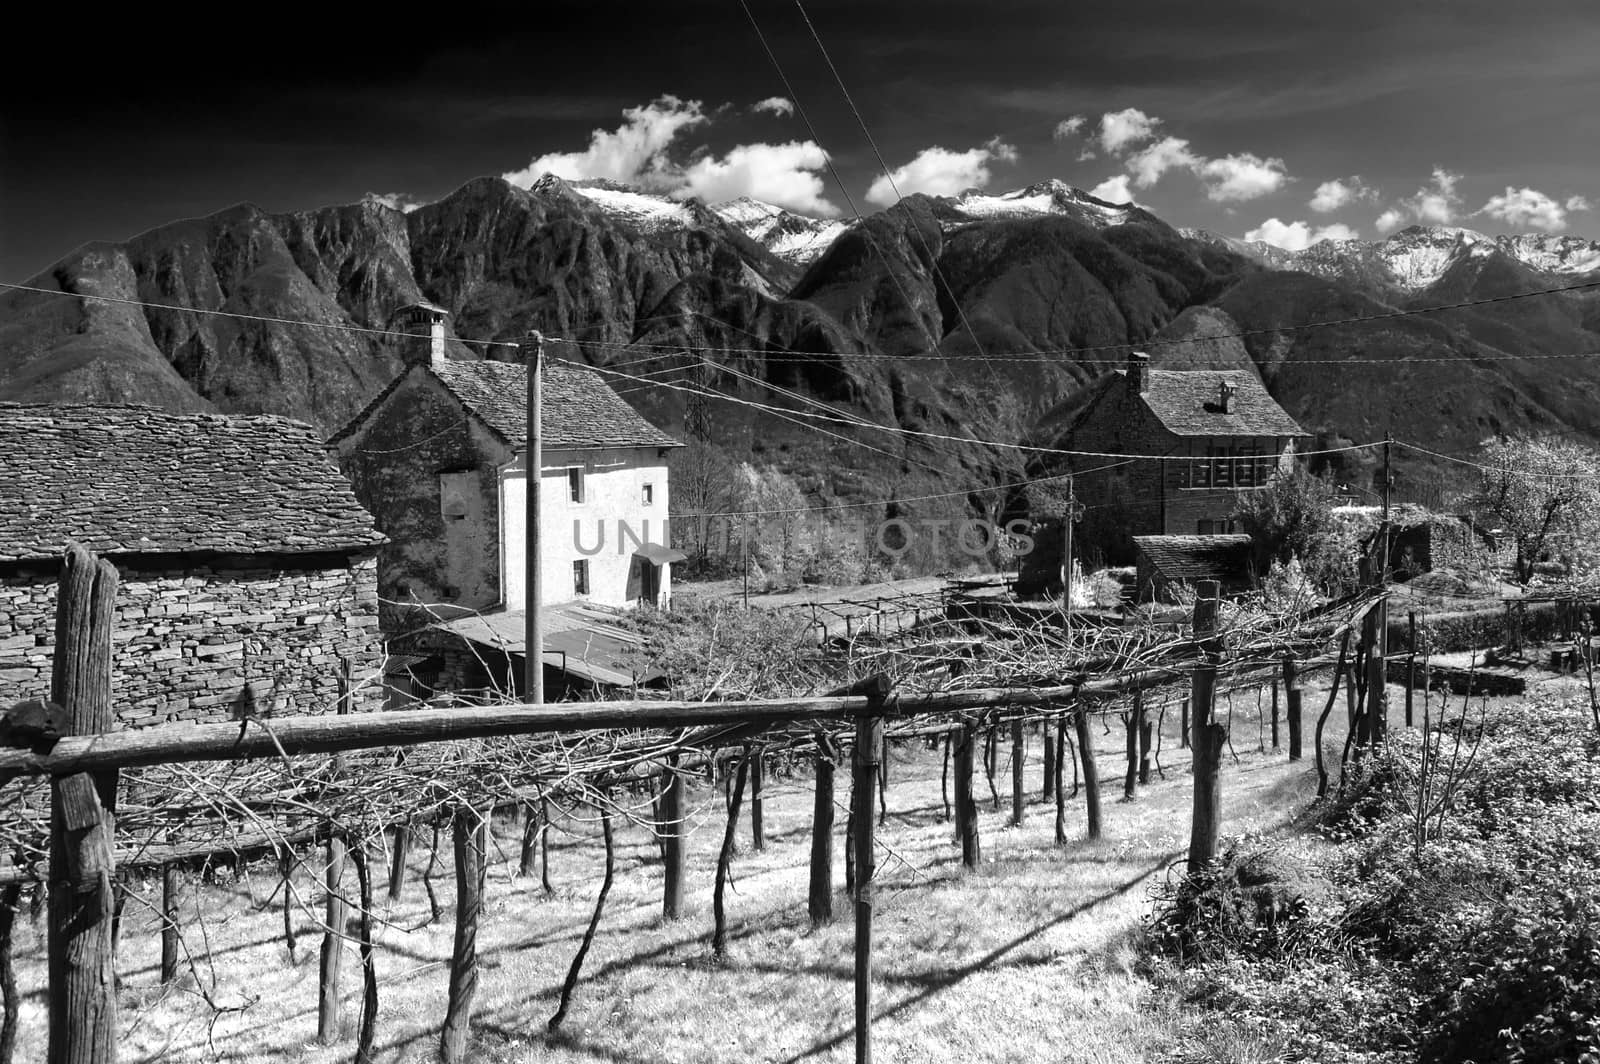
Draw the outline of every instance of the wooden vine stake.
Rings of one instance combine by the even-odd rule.
[[[1282,665],[1282,670],[1289,749],[1288,757],[1291,762],[1298,761],[1302,758],[1302,702],[1303,696],[1298,684],[1297,664],[1292,654],[1285,654]]]
[[[340,984],[347,906],[342,890],[346,852],[345,838],[336,830],[329,832],[326,849],[324,920],[325,927],[320,953],[318,1041],[325,1046],[338,1042],[342,1021],[342,1006]],[[349,659],[341,657],[338,678],[338,715],[349,714],[353,687]],[[332,777],[335,781],[342,775],[345,763],[341,754],[332,758]]]
[[[1194,793],[1191,835],[1187,866],[1190,875],[1197,873],[1215,858],[1219,839],[1221,808],[1220,772],[1222,752],[1227,739],[1227,727],[1214,719],[1214,693],[1221,643],[1217,634],[1219,585],[1215,580],[1203,580],[1198,583],[1198,593],[1193,612],[1193,634],[1200,646],[1200,659],[1193,671],[1191,684],[1193,733],[1191,738],[1194,772]]]
[[[872,1057],[871,1023],[872,997],[873,881],[875,870],[875,846],[872,795],[883,738],[883,708],[888,696],[889,684],[887,677],[879,675],[866,692],[869,702],[866,712],[856,719],[854,752],[855,796],[859,806],[856,812],[854,858],[856,866],[855,918],[855,1020],[857,1064],[870,1064]]]
[[[817,753],[815,757],[815,788],[808,902],[808,914],[814,927],[831,922],[833,918],[833,832],[834,818],[835,766],[838,756],[838,749],[824,730],[817,731]]]
[[[163,986],[176,981],[179,957],[179,934],[177,917],[179,882],[179,868],[175,862],[166,862],[162,867],[161,936],[161,956],[159,980]],[[5,1060],[0,1054],[0,1062]]]
[[[1092,840],[1099,839],[1102,834],[1099,778],[1086,707],[1080,704],[1073,711],[1079,758],[1081,762],[1086,808],[1087,837]]]
[[[664,871],[663,886],[663,918],[670,920],[677,919],[683,915],[686,859],[684,804],[684,781],[679,771],[679,758],[677,754],[668,755],[662,775],[662,787],[658,804],[659,828],[661,833]]]
[[[21,906],[21,884],[13,882],[0,888],[0,1064],[13,1064],[20,1012],[20,1001],[16,986],[13,959],[13,933],[15,921]]]
[[[1012,825],[1020,827],[1024,824],[1026,795],[1025,778],[1025,740],[1023,719],[1019,716],[1011,722],[1012,766]]]
[[[476,942],[486,867],[487,817],[472,809],[458,809],[453,818],[452,827],[456,888],[456,921],[449,982],[447,1011],[441,1034],[439,1057],[442,1064],[454,1064],[465,1059],[471,1024],[471,1010],[477,987],[477,963]]]
[[[956,739],[954,781],[957,835],[961,843],[963,867],[976,870],[981,860],[981,845],[978,828],[977,810],[972,784],[974,768],[976,737],[974,724],[969,720],[962,722]]]
[[[587,954],[591,946],[601,919],[606,901],[614,880],[615,853],[610,800],[608,795],[600,809],[602,830],[605,852],[605,862],[603,879],[591,917],[563,984],[557,1010],[547,1022],[547,1031],[557,1032],[565,1019]]]
[[[48,1064],[109,1064],[116,1060],[117,1011],[113,917],[115,901],[113,849],[117,771],[82,773],[52,780],[48,954]],[[68,711],[63,734],[82,735],[111,732],[115,719],[110,703],[113,616],[118,574],[111,564],[72,544],[64,559],[58,585],[51,700]]]

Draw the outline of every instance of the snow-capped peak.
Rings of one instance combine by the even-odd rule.
[[[1121,224],[1127,220],[1132,204],[1116,205],[1097,198],[1058,179],[1051,178],[1013,191],[992,195],[977,189],[969,189],[953,200],[956,209],[969,218],[1020,217],[1048,215],[1066,215],[1099,227]]]
[[[713,205],[710,209],[730,225],[764,246],[775,256],[794,265],[805,265],[819,257],[849,225],[841,221],[815,218],[749,197],[740,198]]]
[[[569,187],[575,192],[594,202],[608,213],[631,222],[642,230],[649,231],[687,228],[696,222],[695,214],[690,206],[662,195],[645,192],[604,179],[569,183]]]

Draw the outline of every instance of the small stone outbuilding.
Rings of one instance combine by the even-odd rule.
[[[383,540],[310,426],[277,416],[178,414],[134,406],[47,406],[0,404],[0,705],[48,695],[58,572],[67,543],[77,542],[111,561],[120,572],[113,654],[113,696],[118,722],[127,727],[174,721],[227,719],[246,708],[259,715],[334,711],[342,660],[350,662],[356,709],[379,708],[383,651],[378,626],[376,551]]]
[[[1138,594],[1139,600],[1172,601],[1177,586],[1193,586],[1204,580],[1217,580],[1224,595],[1244,592],[1252,586],[1251,558],[1252,538],[1244,533],[1206,536],[1164,535],[1135,537]]]

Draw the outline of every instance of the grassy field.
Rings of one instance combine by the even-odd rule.
[[[1053,806],[1041,803],[1040,737],[1029,736],[1027,767],[1031,803],[1023,826],[1010,827],[1008,744],[1001,743],[998,811],[978,775],[984,864],[964,875],[950,824],[941,820],[940,756],[919,745],[893,748],[888,822],[879,830],[875,1026],[878,1057],[885,1061],[1148,1061],[1182,1051],[1185,1059],[1268,1059],[1238,1031],[1198,1036],[1192,1015],[1154,990],[1135,970],[1139,929],[1150,894],[1187,847],[1191,785],[1174,706],[1161,729],[1165,779],[1154,777],[1133,802],[1122,802],[1123,733],[1119,722],[1094,730],[1103,779],[1105,838],[1086,842],[1082,796],[1068,804],[1068,846],[1053,845]],[[479,941],[481,968],[471,1059],[482,1061],[832,1061],[849,1059],[853,1048],[852,920],[843,887],[843,810],[836,825],[837,922],[814,932],[806,919],[806,869],[812,799],[809,772],[767,780],[765,851],[751,852],[748,820],[742,827],[729,898],[730,947],[722,965],[710,961],[711,891],[725,812],[720,791],[692,791],[688,915],[670,924],[660,918],[660,862],[647,830],[618,822],[616,883],[563,1031],[549,1038],[544,1029],[599,887],[603,856],[596,823],[580,815],[561,819],[550,852],[553,897],[516,873],[518,825],[496,822]],[[275,871],[259,865],[228,885],[185,885],[183,938],[197,974],[164,991],[157,983],[156,882],[128,901],[121,946],[123,1061],[343,1061],[351,1055],[361,985],[356,951],[346,950],[344,986],[349,1037],[336,1048],[315,1046],[319,930],[311,910],[294,913],[300,944],[294,960],[285,948]],[[433,923],[420,877],[429,846],[418,845],[406,898],[381,910],[377,939],[379,1060],[432,1060],[443,1015],[454,917],[448,837],[433,877],[444,911]],[[1281,829],[1303,810],[1316,791],[1309,736],[1324,695],[1314,687],[1306,693],[1306,762],[1259,750],[1255,696],[1233,698],[1233,758],[1223,765],[1226,832]],[[19,984],[25,991],[21,1060],[43,1057],[42,922],[18,926]],[[1342,695],[1325,740],[1335,764],[1343,737]],[[317,869],[306,868],[295,880],[301,898],[315,900]]]

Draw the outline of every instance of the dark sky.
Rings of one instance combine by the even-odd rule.
[[[1370,238],[1420,218],[1496,232],[1540,230],[1600,237],[1591,203],[1600,204],[1600,13],[1592,0],[1344,0],[1340,2],[1123,0],[1113,4],[812,0],[806,6],[873,135],[906,192],[983,185],[997,193],[1048,177],[1129,194],[1173,223],[1298,242],[1336,225]],[[752,112],[751,104],[786,92],[737,0],[659,4],[522,4],[501,9],[430,6],[422,17],[334,14],[324,7],[76,9],[56,25],[11,34],[0,133],[0,279],[22,281],[88,239],[120,240],[167,221],[210,213],[242,200],[280,211],[353,201],[372,191],[427,202],[475,176],[519,171],[537,157],[565,154],[576,171],[641,165],[634,179],[666,191],[741,192],[849,214],[838,186],[795,143],[811,139],[799,116]],[[857,207],[869,212],[892,198],[868,193],[881,171],[793,2],[748,0]],[[1147,123],[1108,152],[1100,116],[1131,111]],[[672,95],[679,104],[659,104],[587,155],[593,131],[624,128],[624,112]],[[1311,208],[1321,185],[1338,178],[1348,198],[1330,192]],[[1064,140],[1052,132],[1073,115],[1084,119]]]

